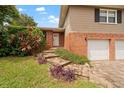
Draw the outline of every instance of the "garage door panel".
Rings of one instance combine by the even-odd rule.
[[[109,41],[107,40],[88,40],[88,58],[91,60],[108,60],[109,58]]]
[[[119,60],[124,59],[124,41],[120,40],[117,40],[115,44],[115,49],[116,59],[118,60],[121,59]]]

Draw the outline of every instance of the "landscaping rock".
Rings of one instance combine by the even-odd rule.
[[[66,60],[63,59],[59,57],[54,57],[56,58],[50,58],[46,60],[53,63],[53,64],[57,64],[60,65],[65,66],[65,65],[70,63],[70,61]]]
[[[112,72],[113,75],[114,74],[113,71],[114,70],[109,69],[109,65],[103,64],[105,63],[101,64],[97,63],[97,62],[90,65],[86,63],[87,64],[82,65],[84,64],[74,64],[67,60],[61,58],[57,56],[54,52],[56,48],[54,49],[53,47],[53,49],[46,51],[44,51],[42,55],[47,59],[48,63],[50,63],[52,65],[60,65],[64,67],[64,69],[70,69],[75,71],[76,76],[82,77],[84,80],[84,78],[89,80],[90,81],[95,83],[99,85],[102,85],[104,87],[115,87],[115,85],[120,87],[123,86],[123,82],[121,85],[121,83],[119,84],[115,81],[120,80],[122,79],[116,79],[115,77],[114,81],[115,79],[114,83],[109,82],[111,81],[114,82],[110,79],[113,78],[108,76],[112,73],[110,73],[108,74],[108,73],[105,72],[107,71]],[[117,64],[116,66],[113,66],[113,69],[116,68]],[[124,71],[119,71],[122,72]],[[105,77],[110,77],[108,78]],[[124,65],[123,63],[122,65]],[[123,78],[122,76],[121,78]]]

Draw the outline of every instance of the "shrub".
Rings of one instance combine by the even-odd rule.
[[[45,58],[41,55],[39,56],[38,56],[37,60],[39,64],[46,64],[47,62]]]
[[[21,47],[21,50],[26,52],[30,55],[39,53],[40,52],[44,49],[45,43],[44,35],[43,34],[40,30],[41,29],[35,28],[30,28],[28,34],[28,35],[27,37],[24,33],[20,33],[19,36],[21,44],[20,49]]]
[[[54,65],[54,66],[50,68],[50,72],[53,77],[57,79],[62,79],[66,81],[70,82],[74,80],[75,80],[75,75],[74,70],[68,69],[65,70],[62,66],[58,65]]]
[[[0,55],[1,57],[6,56],[8,56],[11,49],[10,50],[10,46],[7,40],[8,40],[8,33],[6,32],[0,32]]]
[[[61,49],[57,49],[55,52],[55,54],[65,59],[69,60],[74,63],[78,64],[82,64],[89,63],[89,61],[87,57],[85,56],[80,56],[73,53],[65,49],[59,48]]]
[[[18,27],[8,26],[10,27],[6,27],[5,31],[1,31],[0,34],[0,56],[6,56],[10,55],[19,56],[24,56],[36,54],[40,52],[44,49],[45,43],[45,39],[43,34],[41,30],[40,29],[35,27],[36,28],[32,27],[28,28],[22,27]]]

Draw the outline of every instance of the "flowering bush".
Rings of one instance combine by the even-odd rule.
[[[44,49],[45,44],[45,40],[44,36],[42,32],[39,28],[29,27],[31,28],[17,27],[7,27],[7,30],[6,31],[2,31],[0,34],[0,56],[6,56],[10,55],[19,56],[24,56],[36,54],[40,52]]]

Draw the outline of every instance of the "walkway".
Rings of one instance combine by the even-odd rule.
[[[89,81],[94,82],[97,84],[102,85],[104,87],[115,87],[119,88],[124,87],[124,62],[120,61],[112,62],[107,61],[95,62],[91,62],[91,66],[92,66],[91,68],[88,64],[82,65],[73,64],[69,61],[61,58],[56,55],[55,54],[54,52],[56,48],[52,48],[49,50],[47,50],[43,52],[44,57],[50,62],[48,63],[54,64],[61,65],[65,68],[69,68],[75,70],[76,74],[76,75],[84,77],[88,79]]]
[[[104,84],[104,86],[109,87],[123,88],[124,86],[124,63],[123,61],[119,61],[109,62],[110,61],[102,62],[103,61],[96,63],[92,63],[93,67],[94,68],[91,68],[92,73],[91,74],[91,79],[96,81],[100,81],[99,84]]]

